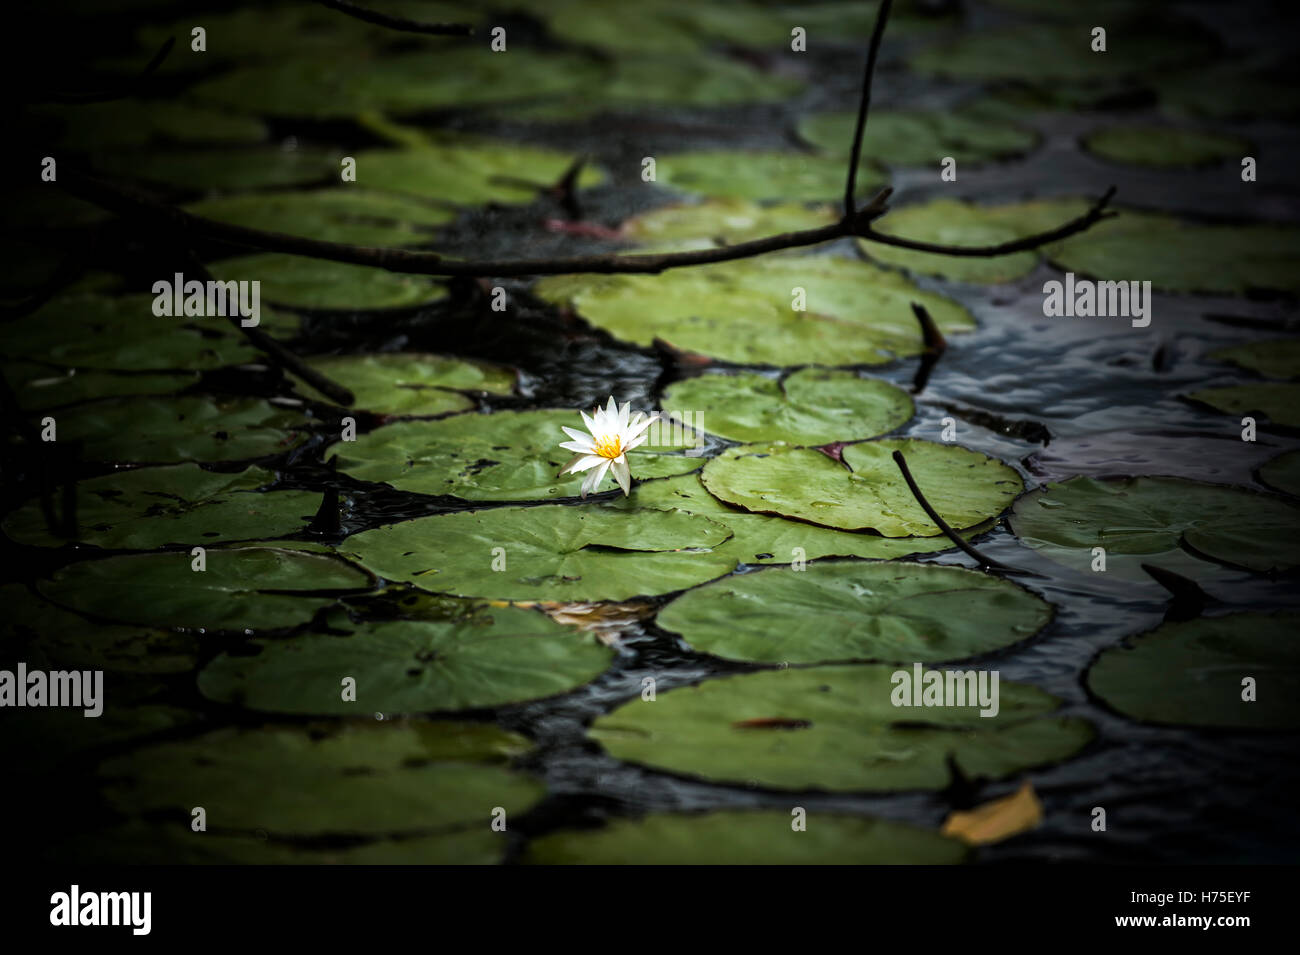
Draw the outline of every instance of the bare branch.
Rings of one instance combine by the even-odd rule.
[[[867,120],[874,71],[879,48],[893,0],[884,0],[878,11],[869,46],[848,170],[844,205],[845,217],[853,217],[856,208],[855,197],[857,171],[861,155],[862,142]]]
[[[78,93],[51,93],[44,97],[26,101],[31,105],[50,103],[81,105],[115,100],[125,98],[137,93],[144,83],[161,65],[167,58],[175,44],[175,36],[167,39],[140,73],[116,89]]]
[[[957,534],[951,526],[947,524],[923,495],[912,474],[901,451],[896,450],[891,453],[893,458],[914,497],[929,517],[950,541],[964,552],[979,562],[981,566],[1019,574],[1027,574],[1031,576],[1042,576],[1006,565],[985,556]]]
[[[443,23],[426,23],[375,11],[344,0],[314,0],[322,5],[359,20],[399,31],[431,35],[468,36],[473,35],[473,27],[467,24]]]
[[[1113,185],[1085,214],[1052,230],[993,246],[951,246],[918,241],[881,233],[868,228],[858,234],[866,240],[902,248],[958,257],[993,257],[1035,249],[1086,230],[1098,221],[1116,216],[1116,212],[1106,212],[1106,207],[1117,190]]]

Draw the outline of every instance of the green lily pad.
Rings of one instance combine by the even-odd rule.
[[[75,843],[57,848],[58,857],[74,864],[111,865],[490,865],[500,863],[508,845],[506,834],[483,827],[469,830],[455,830],[428,836],[379,839],[345,847],[305,847],[294,841],[275,840],[254,835],[210,832],[194,833],[186,826],[177,826],[174,821],[160,824],[134,820],[103,833],[79,833]]]
[[[427,494],[449,494],[471,501],[512,501],[578,497],[585,473],[562,477],[557,476],[573,454],[557,446],[565,437],[560,427],[580,428],[582,423],[575,412],[555,408],[529,411],[499,411],[489,415],[464,414],[433,421],[405,421],[389,424],[336,446],[339,469],[358,479],[386,483],[401,490]],[[698,469],[701,458],[650,450],[649,442],[627,454],[633,478],[665,477]],[[603,491],[614,481],[607,477]]]
[[[1164,215],[1125,211],[1119,217],[1101,222],[1082,234],[1072,236],[1048,250],[1048,257],[1061,268],[1105,280],[1149,280],[1154,288],[1175,292],[1239,294],[1255,289],[1294,291],[1300,288],[1300,228],[1275,225],[1208,225],[1186,222]]]
[[[62,126],[57,141],[62,147],[90,151],[100,154],[105,148],[142,147],[156,142],[242,144],[262,142],[266,137],[266,129],[261,121],[250,116],[233,114],[181,102],[128,100],[48,107],[38,110],[38,114],[56,119]]]
[[[301,429],[305,423],[298,415],[278,409],[264,400],[247,398],[210,399],[196,396],[185,396],[161,401],[145,398],[115,398],[86,403],[63,411],[56,416],[58,441],[79,440],[84,461],[155,463],[237,461],[281,453],[304,442],[308,435]]]
[[[228,196],[199,201],[184,207],[191,214],[239,226],[306,237],[319,240],[370,246],[397,247],[427,244],[432,238],[432,228],[451,221],[455,214],[449,209],[387,194],[342,187],[332,187],[315,191],[277,192]]]
[[[354,715],[359,707],[389,715],[492,707],[562,694],[590,681],[607,668],[615,653],[589,635],[560,625],[538,610],[496,608],[442,621],[402,621],[362,624],[349,636],[310,634],[285,640],[257,641],[257,656],[221,654],[201,672],[198,683],[200,691],[209,699],[278,714]],[[356,679],[356,702],[343,701],[338,686],[345,675]]]
[[[1281,570],[1300,564],[1300,545],[1293,534],[1300,508],[1278,498],[1243,489],[1165,477],[1139,477],[1102,480],[1079,476],[1029,493],[1017,502],[1009,518],[1010,527],[1023,543],[1051,559],[1085,572],[1093,565],[1093,547],[1106,548],[1106,573],[1147,580],[1139,565],[1145,562],[1201,579],[1214,568],[1181,552],[1183,544],[1211,560],[1257,572]]]
[[[31,798],[40,798],[42,784],[53,778],[83,771],[95,750],[141,741],[157,734],[176,731],[196,723],[199,715],[178,707],[157,703],[138,703],[125,699],[121,688],[106,680],[104,707],[99,717],[86,718],[83,708],[54,707],[28,708],[6,713],[5,733],[0,735],[0,757],[11,765],[21,766],[30,777],[32,789],[28,791]]]
[[[441,356],[402,352],[365,355],[349,355],[310,359],[308,364],[332,380],[352,391],[355,397],[354,408],[386,415],[437,415],[474,408],[475,402],[460,392],[511,394],[516,377],[512,371],[486,363]],[[301,381],[298,386],[319,400],[329,400]]]
[[[792,201],[828,200],[842,196],[845,188],[846,167],[844,162],[834,158],[787,152],[752,152],[719,150],[674,154],[657,158],[657,181],[676,190],[709,196],[758,200],[782,199]],[[864,196],[873,193],[888,182],[885,172],[864,163],[857,180],[858,194]]]
[[[76,482],[77,541],[109,549],[149,549],[172,544],[196,546],[225,541],[278,537],[303,530],[320,505],[320,493],[290,490],[260,493],[254,491],[274,481],[274,473],[253,466],[235,474],[207,471],[192,463],[123,471]],[[48,547],[62,546],[67,540],[50,534],[39,501],[34,499],[4,518],[3,531],[19,543]]]
[[[830,206],[810,207],[792,202],[762,205],[744,199],[722,198],[691,204],[668,205],[633,217],[622,224],[622,231],[630,238],[640,242],[657,244],[695,241],[709,245],[728,245],[781,233],[818,228],[832,224],[839,218]]]
[[[825,256],[780,255],[673,271],[654,276],[631,275],[559,276],[540,281],[534,291],[543,299],[572,307],[582,317],[620,339],[648,347],[658,338],[677,348],[741,364],[786,366],[802,364],[880,364],[923,351],[922,335],[911,304],[924,304],[944,334],[973,329],[974,321],[965,309],[945,296],[923,291],[903,276],[862,262]],[[805,290],[805,312],[793,309],[796,287]]]
[[[1251,343],[1220,348],[1209,352],[1206,357],[1212,360],[1232,363],[1270,378],[1300,378],[1300,339],[1283,339]]]
[[[289,307],[326,310],[362,310],[418,306],[433,303],[446,297],[446,284],[421,276],[400,274],[377,268],[301,257],[287,254],[265,253],[224,260],[208,266],[215,278],[224,281],[260,281],[263,298]]]
[[[873,111],[863,137],[861,155],[872,161],[891,166],[916,166],[937,165],[946,157],[953,157],[958,164],[975,163],[1021,155],[1034,148],[1038,138],[1034,131],[976,108],[962,112],[936,111]],[[811,114],[800,121],[798,127],[799,136],[815,146],[829,158],[846,161],[849,155],[856,123],[856,112]],[[840,166],[842,180],[845,168]]]
[[[341,545],[341,551],[388,580],[408,582],[431,592],[519,601],[571,601],[616,600],[680,590],[726,574],[735,568],[735,559],[710,550],[731,536],[728,528],[704,517],[677,511],[645,510],[629,511],[598,506],[549,505],[451,513],[416,519],[355,534]],[[499,559],[504,570],[492,570]]]
[[[76,198],[54,183],[32,184],[25,182],[20,185],[8,185],[0,190],[0,200],[5,210],[5,227],[21,234],[29,230],[70,229],[100,224],[111,218],[110,213],[95,204]]]
[[[871,530],[885,537],[934,536],[942,533],[913,497],[891,455],[894,450],[902,451],[920,488],[947,523],[956,530],[968,528],[999,515],[1024,488],[1018,473],[1002,462],[966,448],[907,438],[881,440],[849,445],[842,449],[843,465],[817,450],[778,444],[735,447],[707,463],[701,477],[705,487],[722,501],[753,512],[776,514],[823,526],[851,530]]]
[[[1269,382],[1201,389],[1187,394],[1190,399],[1201,402],[1221,412],[1235,416],[1248,415],[1262,415],[1275,425],[1290,428],[1300,428],[1300,384]]]
[[[851,372],[811,368],[801,370],[779,380],[756,374],[706,374],[675,383],[664,391],[661,403],[666,409],[699,410],[698,427],[729,440],[745,442],[776,441],[813,445],[870,438],[893,430],[910,420],[915,410],[909,394],[882,380],[860,377]]]
[[[573,163],[574,155],[556,150],[522,144],[505,143],[474,137],[460,137],[408,149],[367,151],[356,155],[358,179],[377,189],[462,205],[493,203],[526,203],[535,200],[539,193],[555,184]],[[579,173],[577,188],[588,188],[599,184],[605,178],[598,169],[588,166]]]
[[[1300,496],[1300,451],[1289,451],[1265,463],[1259,470],[1259,475],[1262,481],[1269,486],[1294,496]]]
[[[274,62],[242,67],[193,87],[191,94],[201,102],[237,112],[310,119],[351,118],[366,111],[403,115],[438,109],[463,109],[601,91],[609,82],[611,67],[592,57],[511,48],[506,54],[493,53],[483,44],[462,44],[432,52],[424,50],[370,57],[351,49],[345,57],[317,55],[282,59],[283,46],[281,42]]]
[[[704,488],[696,473],[659,480],[647,481],[638,485],[627,499],[615,502],[612,506],[676,508],[705,516],[730,528],[735,536],[712,549],[717,553],[733,556],[737,562],[752,564],[790,564],[797,560],[811,561],[826,557],[853,557],[884,560],[947,550],[953,546],[946,537],[918,537],[888,538],[869,533],[844,531],[731,508],[721,503]],[[968,539],[991,529],[994,522],[985,522],[960,532],[960,536]]]
[[[116,176],[194,190],[213,190],[232,191],[319,183],[339,174],[339,156],[310,149],[287,150],[271,148],[186,151],[122,152],[107,153],[96,157],[95,166]]]
[[[1229,158],[1239,159],[1251,152],[1249,143],[1236,137],[1199,130],[1154,125],[1136,126],[1125,125],[1104,127],[1084,138],[1083,143],[1088,150],[1105,159],[1144,166],[1170,167],[1214,164]]]
[[[1123,76],[1138,75],[1187,64],[1212,60],[1216,51],[1213,37],[1201,28],[1166,17],[1111,22],[1108,26],[1106,52],[1093,52],[1090,27],[1076,24],[1049,25],[1035,24],[966,32],[951,41],[922,49],[909,60],[915,70],[966,80],[1017,80],[1034,82],[1107,80]]]
[[[194,384],[199,378],[198,372],[181,372],[122,374],[92,369],[78,370],[59,368],[34,362],[5,362],[3,372],[21,407],[30,411],[47,410],[95,398],[173,393]]]
[[[22,584],[8,584],[0,588],[0,601],[6,609],[6,618],[0,626],[0,657],[6,660],[24,660],[30,669],[82,669],[141,674],[168,674],[189,672],[195,667],[199,641],[192,635],[169,630],[91,623],[38,597]]]
[[[952,199],[941,199],[891,212],[874,226],[881,233],[919,241],[956,246],[991,246],[1021,239],[1056,227],[1084,213],[1089,205],[1084,200],[1066,199],[1038,200],[998,206],[979,206]],[[978,283],[998,283],[1011,281],[1029,274],[1039,262],[1039,252],[1025,251],[989,258],[948,256],[888,246],[877,242],[858,240],[859,247],[875,260],[919,273]]]
[[[1224,120],[1237,120],[1258,117],[1288,118],[1300,113],[1300,90],[1286,80],[1290,59],[1274,68],[1257,68],[1257,62],[1252,60],[1214,64],[1200,64],[1190,69],[1162,74],[1152,78],[1152,84],[1158,92],[1162,106],[1176,114]]]
[[[153,314],[153,295],[104,296],[100,295],[73,295],[56,299],[34,312],[0,326],[0,347],[8,357],[18,357],[75,367],[121,371],[138,371],[173,368],[194,371],[259,360],[260,355],[222,316],[192,319]]]
[[[530,864],[661,865],[764,865],[953,864],[962,862],[970,851],[961,843],[935,832],[887,820],[810,812],[804,831],[793,831],[791,813],[783,811],[719,811],[701,815],[655,813],[638,820],[614,819],[598,830],[558,831],[531,841],[524,860]]]
[[[489,725],[449,723],[415,723],[386,726],[376,723],[335,727],[324,735],[295,728],[217,731],[193,740],[158,745],[102,764],[106,796],[116,809],[131,816],[166,811],[181,821],[189,819],[192,807],[204,807],[209,828],[221,832],[262,830],[274,836],[396,833],[479,827],[489,831],[494,807],[505,808],[508,820],[523,813],[539,800],[545,790],[538,781],[502,766],[503,759],[524,749],[522,738]]]
[[[710,680],[699,685],[661,692],[653,702],[639,698],[594,721],[590,734],[614,757],[675,773],[735,784],[754,783],[770,788],[845,791],[885,791],[944,788],[952,780],[947,760],[953,757],[965,775],[994,779],[1073,756],[1093,738],[1092,726],[1082,719],[1047,716],[1060,701],[1032,686],[1000,681],[998,714],[981,718],[979,706],[893,706],[891,695],[903,689],[891,679],[897,669],[887,664],[772,670]]]
[[[1300,730],[1300,643],[1295,640],[1300,614],[1236,613],[1166,624],[1102,652],[1087,673],[1088,688],[1116,710],[1133,719],[1161,724],[1239,729]],[[1243,679],[1254,679],[1256,698],[1250,702],[1243,700]]]
[[[816,564],[805,569],[777,568],[717,580],[679,596],[659,613],[657,621],[661,628],[680,634],[694,649],[726,659],[765,663],[815,663],[869,660],[905,663],[951,661],[979,655],[1028,639],[1048,623],[1052,612],[1047,603],[1017,585],[988,574],[951,566],[892,562]]]
[[[137,625],[212,630],[280,629],[306,623],[317,611],[334,603],[336,599],[320,592],[368,590],[372,583],[370,576],[357,567],[327,555],[280,547],[208,548],[205,571],[194,571],[189,551],[120,556],[68,565],[37,585],[38,592],[56,603],[88,615]]]

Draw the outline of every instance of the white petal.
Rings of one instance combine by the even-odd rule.
[[[591,435],[577,430],[562,426],[561,430],[577,443],[585,443],[588,448],[594,447]]]
[[[633,422],[625,433],[625,438],[632,439],[642,434],[649,426],[652,423],[660,417],[660,413],[656,412],[648,417],[644,422]]]
[[[621,455],[613,461],[611,467],[613,473],[616,480],[622,489],[626,498],[630,491],[630,469],[625,455]]]
[[[609,398],[605,411],[607,423],[613,431],[616,428],[619,417],[618,405],[612,395]]]
[[[619,413],[619,430],[624,431],[628,427],[630,410],[630,402],[625,402],[621,407]]]
[[[597,433],[596,425],[592,418],[587,415],[585,411],[579,411],[579,412],[588,430],[593,435]],[[599,411],[597,410],[596,414],[599,415]]]
[[[563,449],[573,451],[582,454],[589,454],[593,453],[593,448],[588,444],[575,441],[571,442],[562,442],[557,446]]]
[[[596,455],[586,454],[578,454],[565,465],[560,472],[561,476],[571,473],[579,473],[590,469],[606,459]]]
[[[647,441],[649,435],[642,434],[635,438],[629,443],[625,444],[623,447],[624,453],[639,447]]]

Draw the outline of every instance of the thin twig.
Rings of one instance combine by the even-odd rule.
[[[845,218],[853,218],[856,206],[855,198],[857,170],[860,161],[862,141],[866,125],[875,66],[879,48],[893,0],[884,0],[878,11],[869,46],[848,170],[844,206]]]
[[[913,477],[901,451],[895,449],[891,455],[902,474],[912,494],[931,520],[954,545],[979,562],[981,566],[1013,573],[1040,576],[996,561],[983,555],[953,530],[926,499]]]
[[[117,89],[78,93],[51,93],[43,97],[25,101],[30,105],[53,103],[73,105],[80,105],[111,101],[128,97],[135,94],[143,84],[161,65],[168,56],[175,45],[175,36],[168,38],[138,75],[124,83]]]
[[[243,334],[255,348],[264,353],[275,364],[296,375],[337,404],[346,407],[354,404],[355,396],[351,391],[313,368],[282,344],[257,327],[245,327],[237,313],[225,317]],[[187,257],[191,268],[205,283],[213,280],[212,274],[198,260],[192,251],[187,251]]]
[[[935,366],[946,351],[947,341],[926,308],[921,303],[912,302],[911,307],[922,331],[923,349],[913,382],[912,393],[917,395],[924,389]]]
[[[428,23],[382,13],[351,3],[346,0],[316,0],[317,3],[359,20],[399,31],[432,35],[463,36],[473,36],[473,27],[467,24],[445,23]]]
[[[1117,190],[1112,185],[1103,196],[1084,214],[1052,230],[993,246],[949,246],[908,239],[878,232],[869,228],[858,234],[864,239],[901,248],[957,257],[993,257],[1035,249],[1086,230],[1098,221],[1114,217],[1117,213],[1104,211]]]

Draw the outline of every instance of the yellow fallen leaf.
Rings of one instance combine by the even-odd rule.
[[[970,811],[952,812],[941,829],[943,834],[956,837],[972,845],[995,843],[1037,827],[1043,819],[1042,806],[1029,782],[1025,782],[1014,794],[983,804]]]

